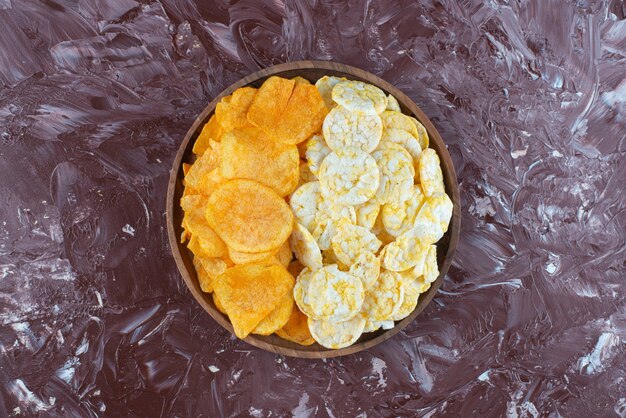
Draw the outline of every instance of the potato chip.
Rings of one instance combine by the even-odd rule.
[[[407,231],[413,227],[417,216],[425,200],[424,196],[419,185],[414,185],[411,194],[405,201],[385,204],[382,208],[382,220],[386,230],[390,234],[396,237]]]
[[[250,107],[257,92],[257,89],[252,87],[243,87],[234,91],[231,96],[224,97],[216,106],[215,113],[225,132],[248,125],[247,114]]]
[[[307,346],[312,344],[315,342],[309,330],[307,322],[307,316],[300,311],[297,306],[294,306],[290,317],[287,323],[283,327],[282,329],[276,331],[276,334],[283,339],[302,345]]]
[[[250,263],[269,262],[274,255],[276,251],[274,250],[269,251],[265,252],[256,253],[242,252],[237,251],[231,248],[228,248],[228,253],[229,257],[235,265]]]
[[[228,181],[220,185],[213,193],[209,199],[206,213],[206,217],[209,224],[227,245],[234,250],[244,252],[265,252],[279,248],[291,233],[293,222],[293,215],[286,202],[274,191],[268,187],[251,180],[236,179]]]
[[[215,114],[210,117],[208,122],[204,125],[202,130],[195,142],[193,148],[193,153],[197,155],[202,155],[210,146],[210,141],[215,141],[219,142],[224,132],[224,130],[218,118]]]
[[[422,151],[417,138],[405,130],[390,128],[384,130],[381,141],[387,141],[395,143],[403,147],[409,154],[412,158],[414,167],[417,169]]]
[[[296,222],[289,240],[290,245],[297,259],[305,266],[313,270],[322,268],[322,257],[320,249],[310,232],[302,225]]]
[[[287,268],[290,273],[295,277],[298,277],[299,275],[305,267],[296,259],[292,261],[291,261],[288,266]]]
[[[327,348],[333,349],[337,349],[349,346],[358,340],[362,333],[365,325],[365,319],[359,316],[356,316],[349,320],[341,322],[334,322],[326,320],[316,320],[312,318],[308,317],[308,326],[312,336],[319,344]]]
[[[420,292],[422,286],[417,278],[412,280],[403,280],[404,297],[402,303],[398,309],[390,318],[395,321],[401,320],[410,315],[415,309],[417,305]]]
[[[332,99],[338,104],[353,112],[375,115],[383,112],[387,106],[387,98],[382,90],[375,86],[360,81],[350,80],[346,80],[335,85],[332,91]]]
[[[390,94],[387,97],[388,100],[386,110],[401,112],[401,108],[399,103],[395,97]]]
[[[286,295],[292,291],[294,284],[294,279],[283,266],[276,264],[269,265],[263,264],[244,264],[228,269],[214,280],[214,290],[230,319],[237,337],[244,339],[267,316],[276,308]]]
[[[440,195],[445,193],[445,189],[441,167],[439,158],[435,150],[428,148],[423,151],[419,161],[419,176],[421,185],[425,195],[429,197]]]
[[[275,76],[267,78],[258,90],[248,110],[247,117],[248,121],[261,129],[269,135],[271,139],[275,139],[272,134],[274,129],[285,117],[285,110],[294,89],[295,81]]]
[[[382,243],[376,236],[367,229],[353,224],[346,219],[342,219],[337,225],[336,234],[332,237],[331,242],[332,247],[338,259],[346,265],[352,265],[361,253],[366,252],[377,253]]]
[[[190,186],[197,189],[202,189],[202,180],[205,175],[213,169],[218,167],[219,157],[217,153],[209,150],[207,150],[201,155],[200,155],[192,165],[185,177],[186,186]]]
[[[208,172],[201,178],[201,182],[199,188],[200,194],[208,198],[217,187],[226,180],[221,175],[217,167],[212,170]]]
[[[430,283],[435,282],[439,275],[439,271],[437,261],[437,249],[435,245],[430,245],[427,253],[425,262],[423,278],[426,283]]]
[[[418,139],[421,149],[424,150],[428,148],[429,144],[429,137],[427,132],[424,126],[416,119],[412,117],[410,117],[411,120],[414,124],[415,125],[418,132]]]
[[[359,205],[355,206],[357,220],[356,224],[370,230],[374,227],[377,218],[381,208],[380,204],[371,198],[370,200],[366,202]]]
[[[353,264],[350,265],[348,273],[360,279],[363,284],[364,290],[367,290],[371,288],[379,277],[381,266],[380,259],[375,256],[373,252],[361,252],[356,258]]]
[[[306,155],[307,163],[310,170],[315,176],[319,176],[319,172],[321,164],[324,158],[329,154],[330,154],[331,150],[327,145],[322,135],[313,135],[306,143]]]
[[[402,201],[404,196],[409,196],[413,187],[414,170],[412,158],[404,148],[397,144],[385,141],[380,143],[379,147],[371,154],[376,162],[380,171],[380,179],[378,188],[375,195],[378,202],[382,204]]]
[[[300,162],[297,148],[292,145],[286,145],[277,143],[268,139],[262,131],[250,125],[225,133],[221,146],[220,173],[225,179],[243,178],[257,181],[273,189],[281,196],[286,196],[294,190],[298,183]]]
[[[213,283],[216,277],[223,273],[231,266],[228,262],[221,258],[196,256],[194,258],[194,263],[199,263],[202,267],[206,276],[206,280],[205,287],[207,292],[213,292]]]
[[[304,84],[311,85],[311,82],[308,80],[300,76],[297,76],[292,78],[292,80],[294,80],[296,84],[301,83],[299,84]]]
[[[322,161],[319,173],[320,191],[324,197],[340,204],[357,205],[366,202],[375,194],[379,186],[379,180],[380,176],[378,167],[374,158],[365,152],[357,150],[353,150],[349,152],[331,153]]]
[[[378,279],[370,289],[366,292],[362,308],[361,316],[369,321],[384,321],[390,319],[399,309],[403,302],[404,294],[403,281],[401,275],[395,272],[387,271],[382,271]]]
[[[315,85],[324,101],[328,109],[331,109],[337,105],[332,98],[332,91],[334,86],[338,83],[347,79],[345,77],[323,76],[322,78],[318,79]]]
[[[284,295],[277,307],[272,311],[256,326],[252,332],[253,334],[264,335],[269,335],[282,328],[286,324],[290,317],[294,308],[294,301],[291,292]]]
[[[212,286],[213,279],[207,273],[197,257],[193,257],[193,263],[194,267],[197,273],[197,277],[200,287],[203,292],[209,293],[213,292],[213,284]]]
[[[334,107],[324,120],[322,128],[323,136],[329,148],[334,151],[359,150],[369,153],[373,151],[379,144],[383,132],[382,121],[378,115],[368,115],[352,112],[342,107]]]
[[[226,245],[209,225],[206,219],[205,215],[207,199],[202,196],[196,195],[183,197],[181,200],[181,206],[185,212],[184,216],[185,228],[198,239],[198,244],[202,247],[200,251],[204,257],[222,257],[228,254]]]
[[[398,272],[406,270],[419,264],[426,254],[427,246],[421,242],[418,238],[410,234],[412,230],[399,237],[394,241],[386,245],[381,252],[381,264],[385,269]]]
[[[318,182],[310,182],[302,185],[292,193],[289,200],[289,204],[294,216],[297,221],[310,231],[312,232],[313,226],[318,205],[321,200],[320,186]]]
[[[364,291],[362,283],[360,279],[347,273],[340,271],[336,265],[329,265],[312,272],[305,299],[311,310],[311,317],[318,319],[323,319],[335,321],[345,321],[355,316],[360,310],[363,303]]]
[[[297,188],[306,183],[318,181],[318,179],[311,171],[307,163],[305,162],[301,162],[299,168],[299,176]]]
[[[182,166],[184,176],[186,176],[189,171],[191,167],[191,164],[183,163]]]
[[[283,243],[283,244],[274,255],[275,260],[280,264],[287,268],[290,264],[293,258],[293,253],[289,244],[288,240]],[[295,278],[298,275],[294,275]]]
[[[227,315],[226,311],[224,307],[221,303],[216,293],[212,293],[212,298],[216,308],[222,313],[226,315]]]

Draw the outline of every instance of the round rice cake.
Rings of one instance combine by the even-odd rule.
[[[398,310],[403,303],[404,293],[403,281],[400,273],[389,271],[382,271],[374,286],[366,292],[361,313],[362,317],[370,321],[384,321],[390,319]]]
[[[426,200],[419,211],[414,224],[411,234],[426,244],[432,244],[441,239],[447,230],[453,211],[453,203],[446,194],[443,194]]]
[[[311,172],[310,168],[307,163],[303,162],[301,162],[299,166],[299,175],[297,187],[299,187],[306,183],[310,182],[314,182],[318,181],[318,179],[316,175]]]
[[[323,76],[315,82],[315,87],[317,88],[325,103],[328,108],[331,109],[337,105],[332,98],[332,90],[337,83],[348,80],[345,77]]]
[[[437,279],[439,275],[439,271],[437,261],[437,255],[436,253],[437,249],[435,245],[430,245],[426,256],[424,269],[423,274],[424,282],[429,284],[433,282]]]
[[[293,292],[293,296],[296,303],[301,312],[310,317],[314,316],[312,309],[309,303],[308,292],[312,275],[312,271],[310,269],[305,267],[300,273],[297,277],[296,282],[294,286]]]
[[[381,119],[385,130],[394,129],[404,130],[416,138],[418,137],[418,133],[416,125],[413,122],[410,117],[398,111],[386,110],[380,114]]]
[[[291,249],[301,264],[313,270],[318,269],[323,267],[322,259],[322,255],[319,247],[312,235],[303,225],[296,223],[289,239],[289,242]]]
[[[370,84],[359,81],[351,80],[346,80],[336,84],[332,90],[332,97],[333,101],[351,111],[359,113],[375,115],[382,113],[387,106],[387,98],[384,92],[379,88]]]
[[[349,346],[356,342],[363,332],[366,320],[358,315],[349,320],[340,322],[336,322],[325,320],[316,320],[309,317],[307,321],[310,332],[314,339],[321,345],[327,348],[333,349],[337,349]]]
[[[349,152],[333,152],[327,155],[321,164],[319,173],[320,191],[324,197],[340,204],[351,205],[357,205],[365,202],[373,196],[379,187],[380,173],[375,159],[365,152],[358,150],[353,150]]]
[[[328,146],[322,135],[317,135],[312,136],[306,143],[306,150],[305,155],[307,160],[307,164],[310,170],[315,176],[319,175],[320,166],[325,157],[332,151]]]
[[[364,252],[376,253],[382,244],[380,240],[371,232],[367,229],[363,227],[355,225],[344,219],[338,223],[336,233],[331,240],[331,244],[335,254],[340,261],[347,265],[352,265],[360,254]]]
[[[381,328],[385,330],[387,330],[392,329],[395,325],[394,321],[392,320],[380,321],[372,321],[366,320],[366,323],[363,332],[373,332]]]
[[[323,136],[329,148],[335,151],[354,149],[363,151],[368,153],[373,151],[378,145],[382,136],[383,126],[380,117],[376,114],[370,115],[351,112],[345,108],[340,106],[332,109],[324,120],[322,128]]]
[[[390,203],[383,205],[382,210],[382,219],[384,227],[388,233],[396,237],[407,231],[413,227],[417,216],[425,200],[423,193],[419,185],[414,185],[409,198],[402,202]]]
[[[402,303],[398,309],[391,317],[392,320],[397,321],[401,320],[410,315],[415,309],[417,305],[420,292],[422,286],[418,279],[414,278],[415,279],[409,280],[403,279],[404,298]]]
[[[443,175],[440,164],[440,160],[435,150],[428,148],[423,151],[419,160],[419,177],[421,185],[425,195],[429,197],[437,196],[445,193],[445,188],[443,179]]]
[[[312,227],[320,200],[321,200],[320,183],[316,181],[303,184],[291,194],[289,201],[289,204],[292,211],[297,222],[301,224],[310,231],[312,231]]]
[[[320,269],[313,271],[308,287],[308,291],[305,300],[310,308],[314,318],[335,321],[345,321],[354,317],[361,309],[363,303],[364,291],[362,283],[360,279],[347,273],[340,271],[337,265],[329,265]]]
[[[387,105],[386,110],[401,112],[401,108],[398,101],[393,95],[389,94],[387,97]]]
[[[371,154],[376,162],[380,171],[380,178],[378,188],[375,194],[376,200],[381,204],[401,201],[410,195],[414,183],[413,181],[415,172],[412,159],[409,153],[400,145],[390,142],[385,141],[380,143],[379,147]]]
[[[416,137],[405,130],[393,128],[385,128],[380,142],[387,141],[395,143],[401,146],[409,153],[412,158],[415,169],[418,167],[422,150]]]
[[[421,263],[423,258],[425,258],[427,249],[427,245],[423,244],[419,239],[411,235],[409,231],[384,247],[380,255],[382,267],[388,270],[397,272],[406,270],[415,266]]]
[[[336,233],[336,229],[338,224],[341,220],[345,219],[354,224],[356,223],[356,214],[355,209],[351,206],[339,204],[333,201],[322,198],[319,202],[312,227],[312,234],[321,250],[327,250],[331,248],[331,239]]]
[[[422,150],[424,150],[428,148],[429,144],[429,137],[427,131],[423,125],[418,120],[413,117],[409,117],[415,126],[417,130],[418,134],[417,137]]]
[[[377,280],[380,274],[381,266],[380,259],[371,252],[363,252],[355,259],[354,264],[350,265],[348,273],[362,280],[363,286],[366,291],[372,287]]]
[[[370,230],[374,227],[377,218],[381,208],[380,204],[374,199],[370,199],[370,200],[366,202],[359,205],[355,206],[356,216],[357,217],[356,224]]]

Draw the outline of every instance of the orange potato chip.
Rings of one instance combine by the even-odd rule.
[[[226,179],[241,178],[255,180],[273,189],[281,196],[285,196],[291,193],[297,186],[299,173],[299,155],[296,146],[280,144],[270,140],[261,130],[249,124],[248,126],[236,129],[224,135],[221,146],[220,174]]]
[[[291,96],[283,114],[276,125],[270,128],[271,136],[278,141],[289,144],[297,144],[302,142],[321,129],[324,119],[328,113],[328,109],[325,104],[322,97],[317,89],[314,85],[297,83],[294,88]]]
[[[294,80],[298,85],[298,83],[303,84],[309,84],[310,86],[311,82],[310,81],[300,76],[297,76],[291,79]]]
[[[309,330],[307,322],[307,316],[301,312],[295,304],[294,304],[292,312],[287,323],[280,329],[276,331],[276,334],[283,339],[294,342],[298,344],[307,346],[312,344],[315,342]]]
[[[206,217],[209,224],[226,244],[234,250],[244,252],[266,252],[280,247],[287,239],[291,233],[293,226],[293,215],[287,203],[272,189],[252,180],[236,179],[221,184],[212,194],[209,199],[206,213]]]
[[[225,309],[221,303],[216,293],[213,293],[212,296],[214,303],[216,307],[221,313],[226,314],[226,310]]]
[[[202,187],[202,181],[204,176],[212,170],[218,167],[219,159],[218,153],[208,148],[203,154],[199,156],[191,166],[185,177],[186,187],[191,187],[200,190]]]
[[[278,250],[274,256],[276,260],[280,264],[287,268],[290,264],[293,258],[293,253],[290,246],[288,241],[285,241],[281,247]]]
[[[272,76],[267,79],[258,90],[247,113],[247,118],[249,122],[267,132],[272,132],[275,126],[281,122],[285,116],[284,112],[294,89],[295,81],[275,76]]]
[[[288,321],[294,307],[294,300],[292,294],[289,292],[285,294],[277,307],[255,327],[252,333],[260,335],[269,335],[282,328]]]
[[[240,252],[233,249],[229,247],[228,252],[229,257],[236,265],[249,263],[268,262],[274,256],[275,250],[266,252],[256,253]]]
[[[194,255],[193,263],[198,274],[198,278],[201,288],[205,292],[213,292],[213,283],[214,279],[225,271],[229,266],[227,262],[220,258],[211,258]]]
[[[213,279],[209,276],[200,262],[198,257],[194,257],[193,261],[194,267],[197,273],[197,276],[200,287],[203,292],[209,293],[213,292],[213,287],[212,283]]]
[[[191,167],[191,164],[183,163],[182,166],[183,170],[183,174],[186,176],[189,171]]]
[[[293,277],[297,277],[300,273],[305,267],[296,259],[289,263],[288,267],[287,267],[289,272],[291,273]]]
[[[220,123],[219,118],[214,114],[204,126],[201,132],[195,142],[192,150],[194,154],[198,155],[202,155],[210,146],[210,142],[211,140],[219,142],[224,131],[223,127]]]
[[[236,336],[242,339],[246,338],[264,318],[277,307],[285,295],[291,294],[295,280],[283,266],[276,264],[244,264],[228,269],[214,280],[214,291],[231,321]]]
[[[223,98],[217,105],[215,110],[215,114],[226,132],[246,125],[248,124],[247,117],[247,113],[257,92],[257,89],[252,87],[244,87],[236,90],[229,96]]]
[[[201,249],[199,250],[202,256],[207,257],[223,257],[227,255],[228,251],[226,245],[220,238],[216,232],[209,226],[205,216],[206,208],[208,199],[203,196],[197,195],[183,197],[181,200],[181,206],[185,212],[184,215],[184,224],[185,228],[197,241]]]

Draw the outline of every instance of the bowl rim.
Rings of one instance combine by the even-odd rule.
[[[339,73],[374,84],[397,99],[403,109],[403,113],[409,113],[420,121],[427,130],[431,145],[436,144],[435,150],[440,158],[446,184],[446,191],[453,203],[453,214],[448,231],[442,240],[447,236],[448,245],[445,254],[438,254],[439,275],[428,291],[421,295],[417,306],[409,316],[397,322],[392,329],[382,331],[365,341],[359,341],[347,347],[339,349],[328,349],[316,343],[311,346],[302,346],[280,339],[292,348],[277,345],[267,341],[267,337],[250,334],[244,341],[254,346],[273,353],[302,358],[332,358],[356,353],[378,345],[399,333],[420,314],[431,301],[441,285],[454,257],[460,234],[460,197],[456,173],[451,157],[442,138],[428,117],[405,93],[380,77],[356,67],[331,61],[304,60],[279,64],[256,71],[231,84],[213,99],[196,118],[179,146],[171,167],[167,191],[166,212],[166,221],[170,247],[179,271],[193,297],[212,318],[220,325],[234,335],[231,323],[223,314],[216,309],[211,296],[200,291],[194,270],[193,277],[181,251],[180,235],[181,227],[175,223],[175,212],[180,212],[180,205],[175,203],[180,199],[181,181],[183,176],[182,165],[184,157],[189,154],[197,136],[220,100],[237,89],[265,79],[271,76],[291,71],[316,70]],[[186,249],[188,257],[190,251]]]

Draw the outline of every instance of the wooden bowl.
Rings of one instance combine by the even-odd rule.
[[[174,160],[168,187],[167,202],[167,223],[169,240],[176,263],[186,284],[197,301],[220,325],[233,333],[233,328],[227,317],[216,308],[210,294],[203,293],[200,288],[192,261],[192,255],[185,245],[180,243],[182,212],[179,202],[183,191],[182,181],[183,177],[182,162],[192,163],[193,159],[192,147],[204,124],[208,121],[220,99],[241,87],[248,86],[260,87],[265,79],[274,75],[289,78],[300,76],[313,82],[325,75],[343,77],[350,79],[359,80],[375,85],[396,97],[404,113],[416,117],[425,127],[430,137],[430,147],[436,150],[440,158],[447,192],[454,204],[452,219],[448,231],[437,244],[440,275],[427,292],[421,295],[416,309],[407,317],[397,323],[394,328],[365,334],[354,344],[348,347],[334,350],[325,348],[316,343],[310,346],[301,346],[282,339],[275,335],[266,336],[250,335],[244,340],[250,344],[268,351],[288,356],[306,358],[329,358],[355,353],[374,346],[392,337],[408,325],[430,302],[439,288],[452,260],[458,242],[460,229],[460,200],[456,175],[450,156],[442,139],[431,122],[415,103],[407,96],[389,83],[370,73],[354,67],[333,62],[315,61],[299,61],[274,66],[258,71],[234,83],[213,100],[196,119],[181,144]]]

